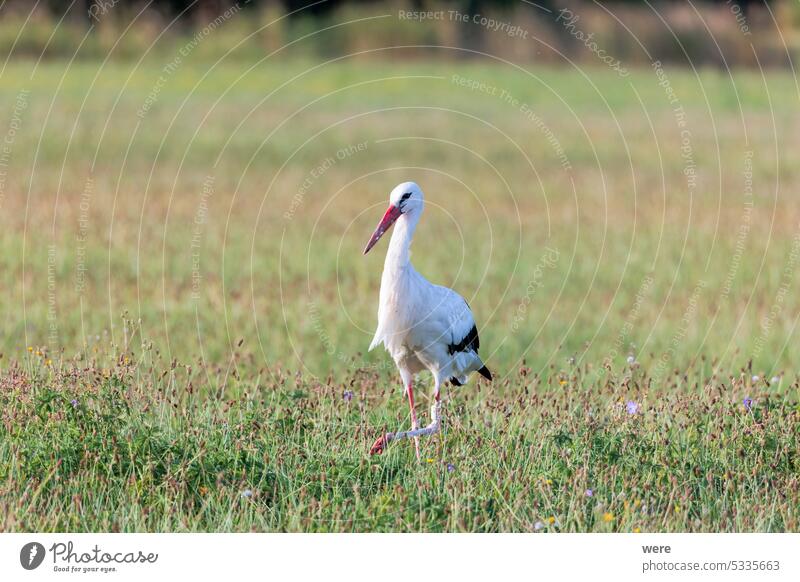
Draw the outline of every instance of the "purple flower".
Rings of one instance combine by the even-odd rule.
[[[72,399],[71,402],[71,406],[72,404],[73,408],[77,408],[78,407],[78,403],[77,399]]]
[[[347,402],[351,401],[354,395],[353,391],[349,390],[346,390],[343,395],[343,399]]]
[[[590,487],[589,489],[586,489],[585,494],[588,497],[593,497],[593,491]]]
[[[452,473],[450,472],[454,472],[456,468],[454,464],[450,463],[448,463],[447,466],[447,472]]]
[[[744,407],[747,411],[751,411],[753,403],[753,399],[748,396],[746,396],[743,400],[742,402]]]
[[[626,404],[626,409],[628,414],[630,415],[634,415],[638,413],[640,408],[640,406],[637,402],[633,401],[628,401]]]

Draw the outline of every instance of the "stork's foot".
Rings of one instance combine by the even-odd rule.
[[[381,435],[375,442],[372,446],[370,450],[370,455],[381,454],[385,449],[388,444],[388,440],[387,435]]]

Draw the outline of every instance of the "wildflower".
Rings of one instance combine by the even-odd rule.
[[[353,391],[349,390],[346,390],[343,394],[343,398],[346,402],[350,402],[352,399],[354,395]]]
[[[638,413],[640,408],[640,405],[634,401],[628,401],[626,404],[626,409],[628,414],[630,415],[634,415]]]
[[[32,346],[28,346],[27,349],[28,352],[33,352],[33,348]]]
[[[585,490],[585,496],[588,497],[593,497],[593,490],[590,488],[589,488]]]
[[[203,486],[202,485],[199,489],[200,494],[202,495],[206,495],[208,491],[207,487]]]
[[[757,375],[753,375],[752,378],[752,382],[755,383],[759,381],[760,379],[761,378]]]
[[[252,490],[248,489],[245,489],[241,494],[242,497],[245,498],[250,498],[254,495],[253,494]]]
[[[551,525],[553,525],[555,523],[556,519],[554,516],[550,516],[548,519],[548,523]]]
[[[428,463],[433,463],[434,461],[434,459],[432,458],[427,458],[426,461]]]
[[[560,385],[563,386],[567,385],[568,383],[568,381],[564,379],[561,379],[559,382]]]
[[[77,408],[79,403],[78,403],[77,399],[72,399],[71,402],[71,406],[72,404],[73,408]]]
[[[602,517],[604,522],[610,522],[614,520],[614,515],[609,512],[605,512]]]
[[[632,530],[634,534],[635,533],[641,533],[641,529],[638,527],[637,527]]]
[[[752,397],[746,396],[743,400],[742,402],[744,407],[747,412],[751,411],[753,403]]]
[[[534,530],[538,531],[544,528],[544,523],[540,521],[536,521],[534,525]]]
[[[778,376],[773,376],[771,380],[771,383],[775,384],[780,382],[780,377]]]
[[[447,472],[454,472],[455,470],[455,465],[451,463],[448,463],[447,466]]]
[[[633,355],[629,355],[627,358],[627,362],[628,364],[632,364],[635,363],[635,358]]]
[[[545,481],[546,485],[552,485],[552,483],[553,483],[551,479],[546,479]]]

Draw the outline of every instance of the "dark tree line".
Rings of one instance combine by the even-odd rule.
[[[115,0],[47,0],[46,5],[53,14],[60,17],[66,12],[78,12],[75,16],[88,18],[94,5],[105,5],[112,8],[125,7],[138,10],[146,4],[166,17],[173,18],[178,15],[190,20],[199,17],[217,14],[238,3],[243,9],[257,9],[273,4],[280,4],[285,11],[300,16],[325,16],[344,4],[357,5],[367,5],[381,2],[374,0]],[[501,9],[520,4],[520,0],[409,0],[408,4],[415,9],[430,10],[448,6],[455,8],[466,14],[477,14],[492,9]],[[737,4],[745,15],[755,5],[769,3],[771,0],[705,0],[710,3]],[[536,4],[552,10],[567,4],[556,0],[536,0]],[[612,0],[604,3],[609,5],[642,3],[642,0]],[[675,2],[684,0],[660,0],[664,2]]]

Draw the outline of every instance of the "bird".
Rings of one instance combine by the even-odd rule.
[[[389,229],[394,226],[385,259],[380,288],[377,329],[369,348],[369,352],[382,343],[396,364],[410,408],[411,430],[382,434],[371,447],[370,454],[381,454],[390,442],[413,437],[417,460],[420,460],[419,437],[438,433],[441,425],[441,408],[440,389],[448,382],[455,386],[463,386],[474,371],[491,382],[492,375],[478,354],[480,343],[477,326],[470,308],[465,299],[452,289],[432,283],[415,270],[410,260],[410,248],[415,230],[424,210],[424,196],[421,188],[414,182],[403,182],[392,190],[389,197],[389,206],[363,251],[365,256]],[[432,374],[434,382],[430,424],[420,429],[416,414],[413,385],[416,375],[426,370]]]

